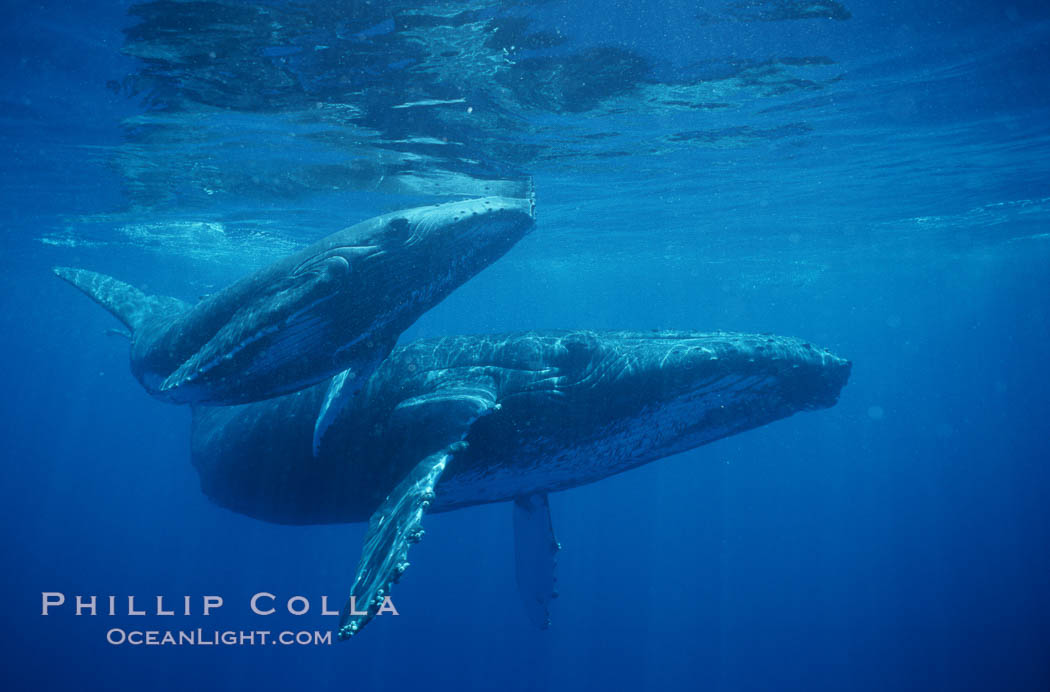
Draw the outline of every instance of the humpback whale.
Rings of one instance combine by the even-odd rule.
[[[544,627],[549,621],[557,545],[553,532],[546,494],[585,484],[803,411],[833,406],[849,376],[850,362],[795,338],[729,333],[563,331],[424,339],[395,349],[366,382],[357,398],[335,416],[315,459],[310,453],[311,425],[327,395],[324,384],[283,397],[242,406],[195,408],[191,436],[192,458],[204,492],[213,502],[237,512],[271,522],[299,524],[369,521],[365,544],[338,631],[341,638],[351,637],[370,620],[406,568],[408,548],[422,537],[422,515],[483,503],[513,502],[518,587],[531,619]]]
[[[531,190],[527,198],[488,197],[404,210],[369,219],[334,234],[239,281],[191,307],[174,298],[151,296],[113,278],[81,269],[55,268],[55,274],[77,287],[121,320],[131,333],[131,371],[150,394],[173,403],[234,405],[266,399],[305,388],[340,373],[329,385],[327,415],[319,416],[320,434],[329,415],[350,398],[394,346],[401,332],[465,281],[503,255],[533,227],[534,201]]]

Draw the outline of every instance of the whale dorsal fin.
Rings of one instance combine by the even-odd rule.
[[[87,270],[63,267],[56,267],[52,269],[56,275],[79,289],[116,317],[133,332],[144,322],[155,317],[176,314],[186,309],[186,304],[176,298],[161,296],[151,296],[128,284],[108,276]]]
[[[558,595],[555,587],[556,556],[561,547],[554,534],[547,493],[536,493],[514,499],[513,513],[516,579],[519,592],[530,620],[541,629],[547,629],[550,625],[550,603]]]

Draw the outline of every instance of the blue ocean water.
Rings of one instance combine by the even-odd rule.
[[[6,689],[427,689],[1050,690],[1050,481],[1045,422],[1050,410],[1050,135],[1050,13],[1044,3],[834,1],[626,2],[123,2],[56,7],[7,1],[0,106],[3,334],[5,481],[0,487],[9,596],[3,610]],[[351,581],[366,526],[289,527],[267,524],[215,507],[203,496],[189,458],[189,411],[152,400],[129,374],[125,341],[106,334],[117,322],[50,274],[52,265],[84,266],[155,292],[194,300],[334,230],[388,210],[477,194],[483,186],[515,186],[529,176],[537,188],[537,230],[420,320],[403,337],[548,328],[737,330],[800,336],[852,360],[854,373],[835,408],[800,415],[550,498],[561,551],[552,629],[538,632],[523,614],[514,583],[510,509],[500,503],[433,516],[396,595],[399,617],[377,619],[354,641],[326,646],[114,646],[105,639],[109,628],[331,630],[335,619],[318,615],[322,595],[340,604]],[[69,607],[41,616],[41,592],[195,599],[192,616],[74,616]],[[259,591],[311,599],[310,614],[253,617],[246,602]],[[197,605],[209,593],[224,596],[224,608],[204,618]]]

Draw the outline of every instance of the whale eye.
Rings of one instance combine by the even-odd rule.
[[[391,245],[401,245],[406,243],[411,236],[411,226],[406,218],[401,217],[391,220],[384,232],[384,244]]]
[[[325,279],[331,280],[344,278],[350,273],[350,267],[348,261],[343,257],[339,255],[333,255],[324,260],[322,272]]]
[[[564,350],[558,359],[561,367],[572,369],[584,369],[592,362],[599,352],[598,343],[593,335],[585,332],[578,332],[567,336],[560,341]]]

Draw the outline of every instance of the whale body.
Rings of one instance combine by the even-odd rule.
[[[172,403],[232,405],[267,399],[307,387],[341,373],[329,394],[329,401],[346,402],[394,346],[401,332],[453,290],[503,255],[533,227],[534,203],[530,190],[528,198],[487,197],[399,211],[373,218],[333,234],[191,306],[173,298],[150,296],[118,280],[86,270],[58,267],[54,273],[77,287],[120,319],[129,330],[131,371],[149,393]]]
[[[364,549],[338,632],[343,639],[355,634],[375,613],[406,568],[408,547],[420,539],[422,514],[484,503],[513,502],[518,584],[531,618],[543,627],[549,622],[556,547],[546,494],[582,485],[804,411],[833,406],[849,376],[851,363],[801,340],[776,336],[727,333],[563,331],[424,339],[394,350],[367,381],[355,400],[335,415],[316,457],[311,451],[311,430],[327,393],[324,384],[273,400],[235,407],[194,409],[191,452],[205,494],[220,506],[267,521],[300,524],[370,521]]]

